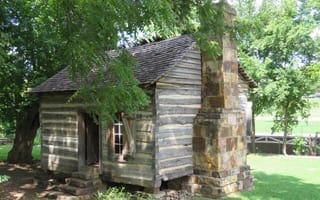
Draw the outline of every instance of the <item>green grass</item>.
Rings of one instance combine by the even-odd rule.
[[[13,145],[10,144],[6,145],[0,145],[0,161],[5,161],[7,159],[7,155],[10,150],[11,150],[12,146]],[[39,160],[40,158],[40,147],[39,145],[35,145],[33,148],[32,153],[33,157],[35,160]]]
[[[297,135],[304,135],[315,134],[316,132],[320,132],[320,125],[319,127],[320,121],[310,121],[308,122],[301,122],[293,129],[292,134]],[[266,133],[271,134],[271,128],[273,124],[273,121],[269,120],[256,120],[255,122],[256,126],[255,128],[257,135],[260,133]]]
[[[305,157],[272,155],[248,155],[248,163],[251,167],[256,180],[254,181],[255,188],[254,190],[245,192],[238,195],[234,195],[227,199],[237,199],[246,200],[250,199],[257,200],[289,200],[293,199],[302,200],[306,199],[311,200],[320,199],[320,157]]]
[[[320,125],[319,127],[320,121],[320,99],[318,98],[312,98],[314,99],[310,99],[311,105],[312,103],[312,108],[310,114],[309,120],[302,121],[294,128],[292,133],[295,135],[304,135],[313,134],[317,132],[320,132]],[[266,117],[268,117],[271,119],[259,119],[257,115],[255,125],[256,132],[257,134],[262,133],[266,133],[270,134],[272,125],[273,125],[272,116],[267,114],[263,114],[259,116]]]

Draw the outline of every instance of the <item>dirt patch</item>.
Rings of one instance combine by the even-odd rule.
[[[18,200],[45,199],[49,198],[59,187],[62,183],[60,183],[55,179],[51,176],[49,174],[45,173],[41,170],[39,162],[36,162],[30,165],[28,164],[8,164],[0,161],[0,175],[6,175],[10,177],[9,181],[0,184],[0,200],[9,200],[20,199]]]

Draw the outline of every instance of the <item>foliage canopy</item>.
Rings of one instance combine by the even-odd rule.
[[[308,101],[305,97],[314,91],[314,85],[319,81],[316,74],[320,71],[317,63],[319,62],[319,36],[313,36],[314,31],[318,28],[319,13],[316,10],[316,1],[283,0],[281,1],[262,1],[261,7],[256,6],[255,1],[249,0],[238,2],[238,11],[239,17],[237,23],[238,28],[239,54],[241,63],[258,83],[259,87],[252,96],[254,100],[254,109],[257,114],[266,111],[274,114],[274,120],[273,131],[283,131],[285,136],[290,133],[293,127],[298,123],[299,117],[306,118],[309,113],[310,105]]]

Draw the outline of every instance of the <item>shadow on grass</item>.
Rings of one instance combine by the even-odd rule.
[[[234,199],[252,199],[256,200],[273,199],[290,200],[294,199],[301,200],[305,199],[312,200],[320,200],[320,184],[315,184],[305,183],[296,177],[280,175],[281,174],[267,174],[263,172],[254,172],[255,180],[254,184],[255,186],[255,190],[245,192],[240,194],[240,197],[233,197],[227,198],[231,200]],[[319,176],[319,174],[315,174],[315,176]]]

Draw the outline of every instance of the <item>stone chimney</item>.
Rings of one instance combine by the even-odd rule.
[[[247,149],[245,127],[245,116],[241,111],[239,102],[238,79],[238,62],[235,42],[230,40],[229,35],[225,35],[220,41],[221,48],[223,49],[223,55],[216,60],[210,59],[204,51],[202,54],[202,107],[195,121],[193,136],[193,151],[194,173],[186,187],[195,194],[210,198],[218,198],[234,192],[244,191],[253,187],[253,177],[250,172],[250,168],[247,164]],[[235,11],[229,6],[224,6],[226,23],[231,25],[232,21],[236,15]]]

